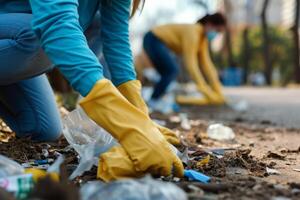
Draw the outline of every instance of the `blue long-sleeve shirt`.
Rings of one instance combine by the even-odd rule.
[[[97,81],[103,78],[103,72],[102,67],[97,58],[88,46],[86,39],[83,32],[91,23],[97,10],[100,10],[101,16],[101,34],[103,41],[103,52],[106,60],[112,71],[112,77],[118,77],[113,83],[117,85],[132,79],[136,76],[134,71],[132,55],[129,42],[128,20],[129,22],[131,0],[113,0],[109,1],[105,0],[0,0],[0,13],[12,13],[17,12],[33,14],[32,28],[40,39],[42,47],[45,51],[51,60],[60,70],[72,85],[81,95],[86,96]]]

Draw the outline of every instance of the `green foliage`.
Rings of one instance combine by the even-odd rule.
[[[278,68],[281,73],[281,82],[286,84],[291,77],[293,72],[293,41],[291,32],[278,27],[269,27],[268,33],[270,38],[270,43],[271,47],[270,49],[273,68]],[[240,31],[236,36],[232,38],[234,45],[234,57],[236,62],[238,66],[243,67],[244,61],[245,56],[249,57],[249,67],[250,72],[264,71],[263,48],[263,37],[262,32],[260,27],[254,27],[250,28],[248,37],[249,41],[249,49],[250,55],[245,55],[244,49],[245,49],[243,38],[243,31]],[[226,66],[226,55],[224,55],[224,52],[214,53],[214,60],[216,63],[216,65],[222,66]]]

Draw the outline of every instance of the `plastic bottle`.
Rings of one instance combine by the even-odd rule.
[[[33,187],[33,179],[31,174],[24,174],[24,169],[21,165],[14,161],[4,156],[0,155],[0,187],[10,192],[14,193],[15,197],[19,199],[24,199],[26,198]]]
[[[44,177],[49,174],[53,180],[58,180],[59,167],[63,162],[65,157],[61,156],[48,168],[47,172],[42,170],[32,168],[25,170],[21,165],[14,161],[4,156],[0,155],[0,187],[4,189],[9,192],[13,193],[17,199],[26,199],[32,190],[36,181],[40,178]]]
[[[127,200],[153,200],[151,199],[160,200],[187,200],[187,196],[185,192],[179,187],[172,183],[164,182],[153,179],[149,176],[141,179],[126,179],[114,182],[108,184],[98,181],[91,182],[86,184],[81,187],[80,192],[82,200],[96,200],[101,199],[120,200],[118,199]]]

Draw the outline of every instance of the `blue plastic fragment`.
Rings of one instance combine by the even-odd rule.
[[[189,180],[202,182],[203,183],[208,183],[211,179],[211,178],[202,173],[198,172],[194,170],[184,170],[184,176],[188,178]]]

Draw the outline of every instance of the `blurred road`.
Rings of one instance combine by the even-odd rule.
[[[281,126],[289,128],[300,128],[300,88],[287,89],[283,88],[252,88],[245,87],[241,88],[226,88],[225,91],[226,96],[237,101],[246,100],[248,103],[248,109],[244,112],[238,112],[228,107],[205,107],[192,109],[194,116],[200,117],[204,119],[207,119],[219,121],[231,121],[256,123],[264,124],[268,125],[269,124]],[[187,109],[190,110],[190,108],[184,107],[183,111]]]

